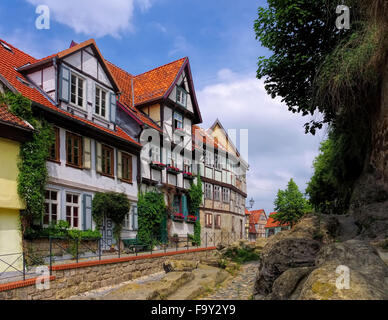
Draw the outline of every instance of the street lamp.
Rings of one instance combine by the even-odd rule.
[[[250,208],[251,209],[252,209],[255,202],[253,198],[253,197],[249,200]]]

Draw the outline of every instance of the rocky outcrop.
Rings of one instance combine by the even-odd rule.
[[[277,300],[292,299],[312,299],[316,300],[329,299],[388,299],[388,268],[375,248],[365,241],[357,240],[349,240],[342,242],[335,242],[335,238],[345,238],[340,232],[349,229],[342,227],[334,217],[323,217],[321,221],[318,216],[310,215],[304,218],[290,231],[282,232],[271,238],[263,250],[255,286],[255,299],[273,299]],[[344,282],[349,270],[349,286]]]

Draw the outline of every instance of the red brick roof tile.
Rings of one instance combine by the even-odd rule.
[[[11,113],[8,108],[8,107],[4,105],[0,105],[0,122],[4,122],[10,124],[27,129],[33,130],[33,127],[25,121]]]
[[[273,215],[277,213],[278,212],[272,212],[271,214],[270,212],[269,218],[268,216],[267,222],[265,226],[265,228],[270,228],[283,226],[287,226],[289,225],[288,223],[284,224],[280,224],[279,222],[275,221],[273,217],[270,216]]]

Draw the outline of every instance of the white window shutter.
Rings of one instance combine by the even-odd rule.
[[[71,74],[70,69],[62,65],[60,71],[60,80],[59,97],[62,101],[67,102],[69,102],[70,98],[70,80]]]
[[[117,153],[117,176],[120,180],[122,177],[122,154],[119,150]]]
[[[98,172],[102,172],[102,145],[100,143],[96,142],[96,171]]]
[[[84,137],[83,140],[83,167],[86,169],[90,169],[91,167],[91,140],[88,138]]]

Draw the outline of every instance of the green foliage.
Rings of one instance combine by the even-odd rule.
[[[114,228],[113,232],[116,240],[120,239],[120,234],[122,229],[122,225],[126,214],[128,214],[130,207],[130,203],[127,197],[124,193],[107,192],[105,193],[96,193],[93,199],[92,204],[92,215],[98,230],[102,227],[104,216],[111,219],[114,223]]]
[[[138,231],[137,236],[139,240],[143,243],[153,246],[157,243],[160,236],[160,226],[162,222],[163,216],[166,215],[166,206],[164,201],[163,194],[153,191],[151,191],[144,194],[139,194],[138,207]]]
[[[235,262],[240,264],[251,261],[256,261],[260,259],[260,255],[257,253],[252,249],[248,247],[239,248],[233,247],[229,247],[223,255],[226,258],[228,258]]]
[[[278,193],[274,203],[277,214],[271,215],[274,219],[282,224],[288,223],[292,226],[306,213],[311,210],[308,200],[304,198],[298,187],[294,181],[290,179],[286,190],[278,190]]]
[[[56,223],[51,223],[47,228],[43,228],[40,226],[34,226],[27,229],[24,235],[24,239],[48,238],[48,237],[55,238],[77,240],[81,241],[84,240],[91,240],[100,239],[102,234],[97,230],[86,230],[84,231],[71,229],[67,221],[60,220]]]
[[[198,245],[201,245],[201,227],[199,213],[199,207],[202,202],[203,193],[202,188],[202,182],[200,176],[201,175],[197,175],[197,183],[192,183],[189,190],[189,211],[191,215],[197,216],[197,220],[194,225],[194,238],[193,242]]]
[[[0,97],[0,101],[7,105],[12,113],[29,122],[34,127],[35,131],[31,140],[22,144],[20,150],[20,160],[18,164],[19,171],[18,178],[18,194],[25,203],[27,207],[22,212],[22,217],[30,223],[34,218],[40,220],[44,213],[44,198],[45,186],[47,182],[48,176],[46,165],[46,161],[49,155],[49,148],[54,142],[54,133],[51,125],[44,120],[34,118],[31,108],[31,102],[20,94],[15,94],[8,92]]]

